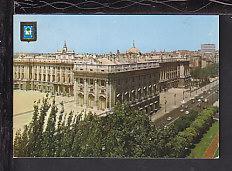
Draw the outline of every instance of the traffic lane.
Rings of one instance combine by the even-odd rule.
[[[197,99],[194,99],[195,102],[193,104],[193,100],[192,100],[189,101],[189,103],[182,107],[179,107],[179,109],[184,109],[182,113],[185,114],[186,114],[185,111],[186,111],[190,112],[189,111],[194,109],[195,110],[199,112],[200,111],[207,107],[212,105],[218,98],[218,94],[216,92],[217,88],[215,89],[216,88],[212,89],[203,93],[200,95],[195,98]],[[198,99],[201,99],[199,103]],[[206,99],[207,99],[207,101],[203,101]]]
[[[205,98],[209,98],[209,101],[205,103],[205,102],[203,103],[197,102],[190,104],[191,102],[186,104],[185,106],[189,106],[185,110],[181,112],[180,109],[182,109],[182,107],[177,108],[179,109],[174,110],[162,118],[162,120],[157,120],[156,125],[159,126],[163,126],[169,124],[169,123],[174,121],[177,118],[183,115],[184,115],[186,110],[190,111],[190,110],[194,109],[199,112],[199,111],[204,110],[202,109],[212,105],[217,98],[218,100],[218,96],[214,91],[213,95],[211,92],[210,96],[206,94],[206,95],[202,97]],[[167,121],[168,116],[173,118],[169,121]],[[203,92],[202,94],[198,96],[197,98],[199,98],[199,96],[202,96]],[[200,104],[200,106],[196,106],[198,105]]]
[[[190,110],[194,109],[199,112],[200,111],[204,108],[209,106],[213,104],[218,98],[218,85],[217,85],[212,88],[206,91],[195,97],[195,101],[193,103],[193,100],[190,100],[183,105],[183,107],[179,107],[173,110],[162,117],[155,121],[154,122],[157,127],[164,126],[175,120],[179,117],[183,115],[184,115],[186,110],[190,111]],[[203,99],[209,98],[207,102],[201,102],[203,103],[198,102],[198,100],[201,97],[203,97]],[[171,117],[171,120],[168,121],[167,118],[170,117]],[[184,109],[182,112],[179,110]],[[216,92],[217,89],[217,94]],[[202,105],[199,105],[200,104]]]
[[[180,111],[181,107],[178,107],[180,108],[174,110],[165,116],[156,121],[155,124],[157,127],[164,126],[175,120],[179,117],[183,115],[184,115],[186,110],[189,111],[193,109],[199,112],[203,110],[205,108],[209,106],[213,106],[211,105],[218,99],[217,95],[213,97],[213,100],[208,100],[210,101],[206,103],[204,102],[198,102],[194,105],[196,106],[188,105],[190,106],[186,109],[182,111]],[[169,120],[166,119],[169,117],[171,117],[171,119]]]

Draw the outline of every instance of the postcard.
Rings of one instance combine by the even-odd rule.
[[[13,41],[14,45],[13,68],[13,143],[14,157],[95,157],[118,158],[161,158],[212,159],[219,158],[219,16],[185,15],[14,15],[14,22]]]

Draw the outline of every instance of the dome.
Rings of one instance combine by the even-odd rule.
[[[140,53],[140,50],[137,48],[134,47],[130,48],[127,52],[127,53],[138,54]]]
[[[136,49],[135,45],[133,41],[133,47],[129,49],[128,49],[126,53],[136,54],[140,54],[140,51],[137,47]]]

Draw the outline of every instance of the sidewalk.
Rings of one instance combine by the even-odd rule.
[[[200,88],[194,87],[192,87],[191,93],[191,97],[190,94],[190,89],[171,88],[166,92],[164,92],[160,93],[160,105],[161,109],[156,113],[151,116],[151,120],[154,121],[160,118],[174,109],[180,107],[183,102],[185,103],[195,96],[197,96],[205,91],[218,84],[219,84],[219,80],[217,80],[213,82]],[[166,110],[165,112],[165,107],[166,106]],[[165,101],[166,101],[166,105],[165,105]],[[184,98],[183,96],[184,94]]]

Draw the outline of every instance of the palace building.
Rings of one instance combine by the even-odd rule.
[[[163,56],[159,58],[148,54],[142,54],[140,50],[136,48],[133,41],[133,47],[124,53],[97,55],[78,55],[73,51],[68,51],[67,47],[65,42],[63,49],[53,54],[43,54],[35,56],[30,56],[24,55],[14,59],[14,89],[35,90],[45,92],[50,92],[57,95],[65,95],[74,96],[74,99],[76,107],[93,113],[100,114],[109,112],[113,109],[117,102],[126,103],[132,107],[150,114],[154,113],[160,108],[159,99],[159,93],[172,87],[188,87],[190,78],[189,59],[182,57],[167,57]]]
[[[33,90],[37,90],[43,92],[50,92],[54,94],[61,95],[73,95],[73,69],[75,57],[73,51],[68,51],[65,42],[63,49],[60,51],[58,51],[54,54],[48,55],[44,55],[30,56],[24,55],[14,59],[13,73],[14,75],[14,89]]]

